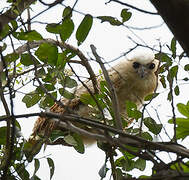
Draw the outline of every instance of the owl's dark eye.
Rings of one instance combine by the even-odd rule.
[[[148,67],[150,68],[148,69],[152,69],[151,70],[155,68],[155,64],[154,63],[150,63]]]
[[[133,67],[134,69],[138,69],[140,67],[140,63],[136,62],[133,62]]]

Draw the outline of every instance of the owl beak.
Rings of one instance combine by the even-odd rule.
[[[146,77],[147,73],[147,68],[145,66],[141,66],[138,70],[138,73],[141,78],[142,78]]]

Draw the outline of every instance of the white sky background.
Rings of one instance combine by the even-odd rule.
[[[50,157],[54,160],[55,166],[55,172],[52,180],[65,180],[86,179],[95,180],[100,179],[98,172],[105,160],[104,152],[97,148],[95,144],[91,147],[86,148],[86,153],[82,155],[78,153],[72,148],[57,146],[48,146],[45,152],[41,152],[37,157],[42,157],[51,154]],[[141,43],[140,39],[139,39],[125,27],[112,26],[107,23],[100,23],[100,20],[94,19],[92,30],[89,34],[86,41],[81,45],[80,50],[86,54],[88,53],[92,56],[90,48],[90,44],[94,44],[97,48],[97,52],[107,61],[109,61],[120,56],[135,45],[126,37],[130,36],[137,41]],[[102,16],[106,15],[120,17],[121,10],[125,7],[115,3],[110,3],[106,5],[104,0],[97,0],[93,1],[85,0],[79,0],[75,8],[77,10],[86,14],[89,13],[94,16]],[[155,45],[158,50],[158,43],[157,39],[160,39],[160,42],[169,44],[172,38],[172,35],[164,23],[164,25],[153,30],[133,31],[151,47]],[[160,24],[164,21],[159,16],[149,15],[130,9],[133,14],[130,20],[125,24],[127,25],[137,27],[149,27]],[[158,108],[158,112],[161,112],[162,122],[170,118],[171,107],[170,103],[166,101],[166,92],[165,92],[151,104]],[[63,8],[62,6],[56,6],[40,16],[35,20],[52,23],[59,22],[61,19]],[[35,112],[39,112],[40,110],[38,106],[27,109],[23,103],[19,103],[24,95],[18,95],[15,101],[15,110],[16,114]],[[149,11],[157,12],[156,11],[148,0],[127,0],[126,2]],[[23,128],[23,133],[27,138],[31,133],[34,122],[36,118],[30,118],[28,119],[23,119],[19,121]],[[40,159],[41,167],[37,174],[42,180],[49,179],[49,169],[45,159]],[[54,35],[47,33],[44,29],[45,26],[40,24],[33,24],[32,28],[37,30],[42,34],[44,38],[54,38]],[[75,25],[75,31],[80,23],[84,16],[74,12],[73,18]],[[32,16],[36,14],[42,10],[42,6],[38,4],[32,6],[33,12],[31,11]],[[186,104],[188,97],[182,95],[175,99]],[[77,43],[73,34],[68,43],[77,46]],[[72,6],[75,1],[66,0],[64,4]],[[150,112],[153,117],[157,119],[153,110],[151,108]],[[92,62],[95,71],[98,72],[98,68],[96,68],[96,64]],[[182,86],[181,90],[184,94],[186,87]],[[139,176],[140,172],[136,170],[134,175]],[[32,91],[30,86],[26,91],[28,92]],[[1,0],[2,8],[5,0]],[[147,169],[146,172],[151,173],[151,170]],[[83,73],[79,68],[78,72]],[[164,91],[161,87],[159,91]],[[53,1],[44,1],[47,3]],[[28,169],[32,169],[31,165]],[[140,173],[145,175],[145,172]],[[2,109],[2,105],[1,105],[0,109]]]

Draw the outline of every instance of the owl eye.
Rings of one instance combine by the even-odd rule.
[[[149,65],[149,69],[151,69],[151,70],[155,68],[155,64],[154,63],[150,63]]]
[[[133,62],[133,67],[134,69],[138,69],[140,67],[140,63],[136,62]]]

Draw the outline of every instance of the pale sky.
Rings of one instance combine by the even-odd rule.
[[[90,44],[94,44],[97,48],[98,53],[107,61],[109,61],[120,56],[135,45],[128,39],[128,35],[141,44],[139,37],[150,46],[158,45],[158,38],[163,43],[169,43],[172,38],[172,35],[165,24],[158,28],[151,30],[134,31],[137,36],[130,32],[127,28],[123,27],[112,26],[107,23],[100,23],[100,20],[94,19],[92,30],[83,45],[81,45],[80,50],[86,54],[89,53],[91,57]],[[42,157],[48,155],[54,160],[55,166],[55,172],[52,180],[73,180],[77,179],[88,180],[96,180],[100,179],[98,172],[105,160],[104,152],[97,148],[95,144],[93,146],[86,148],[86,153],[82,155],[78,153],[72,148],[60,146],[48,146],[45,152],[41,152],[36,157]],[[78,11],[91,14],[94,16],[100,16],[107,15],[119,17],[121,10],[126,7],[120,5],[112,2],[106,5],[104,3],[108,1],[100,0],[91,1],[87,0],[79,0],[75,8]],[[161,24],[164,21],[158,16],[144,14],[135,10],[130,9],[133,15],[126,25],[142,28],[149,27]],[[159,91],[164,93],[151,104],[157,107],[159,113],[161,111],[161,117],[163,117],[165,121],[170,118],[171,107],[165,96],[167,92],[160,87]],[[35,20],[47,22],[58,22],[61,18],[63,7],[61,6],[56,6]],[[24,104],[19,102],[23,96],[21,94],[17,96],[15,103],[15,110],[16,114],[35,112],[39,112],[40,110],[38,106],[27,109]],[[23,127],[23,133],[27,138],[31,133],[34,122],[36,118],[21,119],[19,121]],[[146,10],[156,12],[156,11],[148,0],[129,0],[126,2]],[[49,179],[49,170],[48,165],[45,159],[40,159],[41,165],[37,175],[43,180]],[[32,28],[37,29],[42,34],[44,38],[55,38],[53,35],[45,32],[43,25],[33,23]],[[73,19],[77,26],[82,21],[83,16],[77,13],[74,13]],[[32,6],[33,14],[41,11],[42,7],[38,4]],[[143,172],[135,171],[136,176],[147,173],[150,174],[151,170],[148,169]],[[77,45],[74,36],[67,42],[75,46]],[[185,103],[187,99],[183,95],[175,99]],[[64,2],[71,7],[74,1],[67,1]],[[152,116],[156,117],[154,110],[149,108]],[[31,92],[31,87],[25,89],[27,92]],[[182,86],[180,90],[185,91],[185,86]],[[32,165],[29,165],[28,169],[32,171]],[[96,73],[99,69],[93,66]],[[164,127],[167,127],[167,122]],[[107,180],[110,178],[107,175]],[[50,2],[49,0],[44,2]]]

